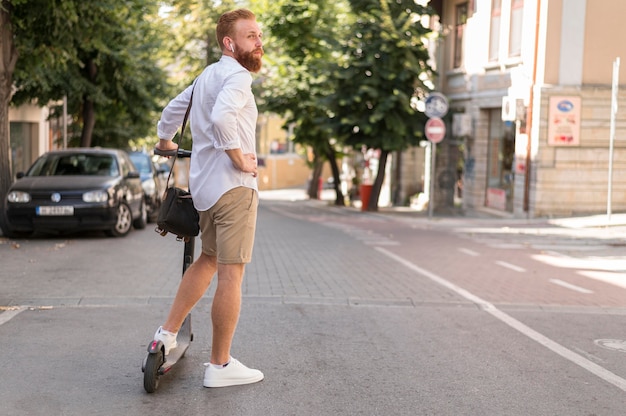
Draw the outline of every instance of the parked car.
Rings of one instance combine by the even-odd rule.
[[[27,236],[34,232],[60,232],[90,230],[103,230],[109,235],[118,237],[127,235],[133,225],[137,229],[146,228],[147,216],[140,176],[127,153],[121,150],[93,148],[75,148],[71,149],[47,152],[36,160],[26,173],[21,172],[16,175],[17,180],[7,192],[5,213],[10,236]]]
[[[136,152],[129,152],[130,157],[141,176],[142,187],[144,192],[144,199],[147,211],[147,217],[149,222],[156,222],[161,204],[163,195],[167,185],[167,175],[169,171],[153,162],[152,158],[149,154],[138,151]]]

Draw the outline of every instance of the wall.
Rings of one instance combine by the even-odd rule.
[[[311,172],[310,168],[308,167],[304,158],[294,153],[288,154],[272,154],[259,157],[263,165],[259,165],[258,185],[260,190],[267,190],[306,186],[308,180]]]
[[[607,87],[587,87],[578,89],[556,88],[544,89],[541,104],[540,132],[537,156],[535,163],[536,178],[532,203],[534,216],[558,216],[584,214],[596,214],[606,212],[609,182],[609,151],[611,90]],[[553,146],[548,145],[548,113],[549,99],[550,95],[573,95],[582,97],[580,145],[571,147]],[[626,146],[626,113],[618,114],[615,136],[613,162],[612,189],[612,210],[616,212],[626,212]],[[626,107],[626,93],[619,94],[620,108]]]

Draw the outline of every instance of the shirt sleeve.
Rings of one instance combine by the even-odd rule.
[[[240,112],[247,103],[251,88],[252,76],[246,71],[241,71],[234,74],[227,79],[222,89],[218,95],[211,115],[211,119],[215,141],[215,148],[225,150],[241,148],[241,139],[239,133],[239,123],[238,118]]]
[[[188,87],[176,97],[170,101],[166,107],[164,108],[157,126],[157,135],[159,139],[171,140],[175,135],[179,128],[183,124],[184,117],[190,101],[193,88],[193,84]]]

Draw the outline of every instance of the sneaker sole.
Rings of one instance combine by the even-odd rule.
[[[234,386],[241,385],[251,384],[262,381],[264,378],[263,374],[259,376],[253,377],[247,379],[229,380],[222,380],[218,382],[212,382],[204,380],[203,386],[207,388],[214,388]]]

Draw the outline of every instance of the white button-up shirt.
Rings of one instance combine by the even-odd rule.
[[[172,139],[181,125],[193,91],[193,101],[189,116],[191,133],[193,141],[189,180],[189,186],[196,209],[203,211],[212,207],[224,193],[236,187],[243,186],[258,190],[256,178],[249,173],[244,173],[235,167],[225,150],[240,148],[243,154],[252,153],[256,155],[256,125],[258,112],[251,88],[252,80],[251,74],[233,58],[223,55],[219,61],[207,67],[197,79],[194,85],[188,87],[168,104],[163,111],[156,130],[159,139]],[[186,148],[184,139],[182,148]]]

